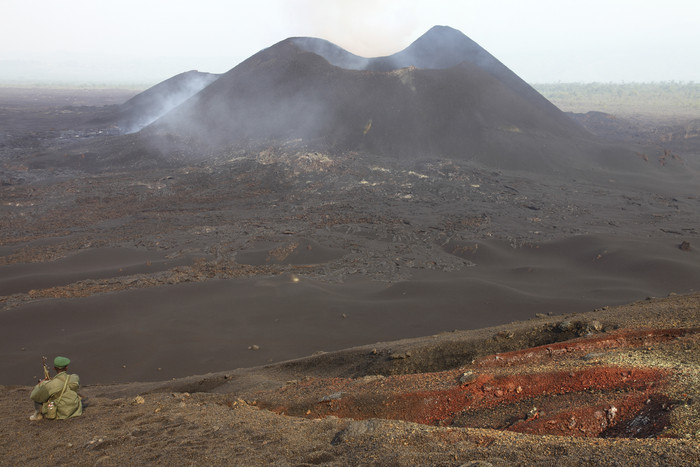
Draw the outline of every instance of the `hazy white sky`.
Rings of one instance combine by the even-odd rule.
[[[387,55],[401,50],[435,24],[447,25],[462,31],[528,82],[655,81],[700,81],[700,0],[318,0],[0,0],[0,82],[85,82],[154,84],[175,74],[192,69],[223,73],[258,51],[290,36],[312,36],[325,38],[360,56]]]

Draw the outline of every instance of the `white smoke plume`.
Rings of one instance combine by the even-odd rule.
[[[125,134],[139,131],[188,99],[216,80],[220,75],[190,71],[175,76],[150,88],[144,92],[136,96],[122,106],[122,114],[119,124],[123,129]]]
[[[403,49],[423,31],[419,31],[420,23],[415,10],[410,2],[401,2],[390,0],[340,0],[336,1],[320,0],[300,0],[286,3],[290,13],[299,24],[300,35],[323,38],[357,55],[365,57],[374,57],[390,55]]]

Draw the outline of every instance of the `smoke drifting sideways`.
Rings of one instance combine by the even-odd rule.
[[[150,88],[134,97],[120,106],[117,119],[117,126],[121,128],[123,135],[137,132],[144,128],[186,101],[218,79],[221,75],[192,70],[172,77]]]

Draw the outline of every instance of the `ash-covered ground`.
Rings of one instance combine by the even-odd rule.
[[[163,160],[163,148],[138,135],[116,135],[119,129],[99,124],[124,94],[50,92],[42,105],[19,90],[4,90],[2,113],[2,234],[0,278],[4,354],[11,356],[3,383],[29,382],[36,373],[36,355],[59,352],[80,356],[90,382],[155,380],[267,363],[351,346],[457,329],[472,329],[531,317],[536,313],[577,312],[643,298],[697,290],[700,267],[697,250],[699,224],[696,185],[697,148],[647,138],[645,169],[628,172],[601,170],[543,173],[511,170],[440,157],[404,160],[361,152],[327,153],[309,149],[303,141],[212,150],[196,142]],[[61,326],[46,333],[36,329],[59,318]],[[185,147],[177,138],[170,145]]]

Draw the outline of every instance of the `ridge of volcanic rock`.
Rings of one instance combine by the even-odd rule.
[[[391,71],[409,67],[424,69],[444,69],[454,67],[465,61],[475,64],[483,69],[500,72],[504,66],[499,61],[466,35],[456,29],[446,26],[434,26],[403,50],[388,56],[375,57],[369,58],[356,55],[331,42],[324,39],[309,37],[298,37],[290,38],[291,42],[306,51],[320,55],[333,65],[346,69],[378,71]]]
[[[403,50],[387,57],[379,57],[374,59],[369,68],[375,71],[386,71],[413,66],[417,68],[438,69],[450,68],[464,62],[468,62],[497,75],[506,67],[478,44],[460,31],[447,26],[434,26]]]

